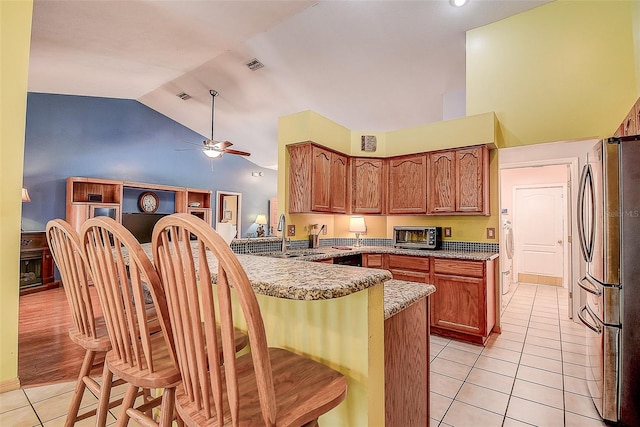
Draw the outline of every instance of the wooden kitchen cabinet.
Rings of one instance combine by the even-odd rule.
[[[331,178],[331,152],[314,145],[311,148],[312,167],[311,176],[311,211],[330,212]]]
[[[429,214],[446,213],[453,213],[455,209],[455,156],[454,152],[449,150],[429,153],[428,158],[427,203]]]
[[[362,267],[382,269],[386,269],[386,267],[383,254],[364,253],[362,256]]]
[[[429,424],[430,403],[429,388],[429,350],[430,346],[429,333],[429,295],[384,321],[385,412],[385,426],[425,426]]]
[[[489,152],[486,146],[477,146],[385,158],[352,157],[309,142],[287,145],[289,156],[289,213],[309,213],[313,212],[367,214],[414,215],[428,214],[463,215],[489,215]]]
[[[489,177],[489,156],[487,146],[479,146],[463,149],[459,149],[455,151],[456,168],[456,212],[461,213],[476,213],[485,215],[489,215],[489,189],[488,185]]]
[[[625,127],[626,135],[635,135],[640,134],[640,99],[639,99],[629,113],[628,117],[625,121]]]
[[[302,143],[288,146],[290,163],[289,170],[290,185],[289,192],[289,213],[323,212],[340,213],[346,213],[348,196],[347,185],[348,157],[344,155],[324,148],[311,143]]]
[[[311,211],[311,200],[310,196],[311,190],[311,174],[312,170],[311,163],[311,148],[310,144],[297,144],[288,146],[289,160],[289,213],[303,213]]]
[[[625,118],[622,124],[621,129],[622,127],[622,132],[621,136],[635,135],[638,133],[637,129],[637,125],[636,104],[631,109]]]
[[[349,172],[349,158],[345,155],[333,152],[331,154],[330,183],[330,211],[336,213],[348,213],[349,199]]]
[[[460,149],[432,152],[428,154],[427,205],[427,214],[466,214],[489,215],[489,155],[487,146],[475,146]]]
[[[475,343],[484,344],[496,322],[495,291],[495,260],[481,261],[433,258],[433,283],[438,291],[431,296],[431,329],[432,333],[448,337],[461,339]]]
[[[427,157],[425,153],[419,155],[396,157],[388,159],[388,207],[387,214],[422,214],[426,213],[427,201],[427,191],[426,187],[427,177]]]
[[[429,257],[412,256],[406,255],[387,254],[388,259],[387,263],[388,269],[392,274],[393,278],[397,280],[401,280],[424,283],[429,283],[430,259]]]
[[[618,127],[616,131],[613,136],[618,137],[622,136],[635,135],[640,134],[640,98],[639,98]]]
[[[352,213],[369,214],[379,214],[383,213],[383,209],[385,197],[384,191],[385,187],[383,183],[384,171],[383,160],[375,158],[352,158]]]

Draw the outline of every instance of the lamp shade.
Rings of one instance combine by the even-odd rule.
[[[257,224],[261,224],[263,225],[267,224],[266,214],[258,214],[254,222]]]
[[[25,202],[31,202],[30,195],[29,197],[28,191],[26,188],[22,188],[22,201]]]
[[[354,216],[350,218],[349,229],[350,232],[361,233],[366,232],[366,226],[364,217],[358,216]]]

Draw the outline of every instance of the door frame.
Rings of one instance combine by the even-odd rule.
[[[523,227],[517,224],[518,209],[518,205],[516,195],[518,190],[526,189],[559,188],[562,190],[562,197],[564,200],[563,206],[562,231],[562,238],[563,242],[562,253],[563,258],[562,273],[563,288],[569,289],[570,285],[569,264],[569,260],[570,256],[568,243],[569,239],[568,225],[569,221],[570,205],[567,182],[556,182],[558,183],[535,184],[526,184],[513,186],[513,193],[512,200],[513,205],[512,230],[514,241],[514,255],[512,261],[513,277],[518,277],[520,266],[517,255],[519,244],[519,235],[518,231]]]
[[[568,211],[567,216],[569,220],[566,227],[568,236],[566,241],[568,250],[570,255],[567,260],[569,264],[568,273],[568,316],[573,319],[583,301],[583,296],[579,289],[575,283],[581,272],[581,256],[578,242],[573,243],[573,235],[577,236],[577,219],[575,213],[575,203],[577,203],[577,188],[579,181],[579,157],[571,157],[567,158],[547,159],[522,162],[516,162],[504,163],[499,166],[499,172],[503,170],[558,165],[567,165],[569,168],[569,179],[567,183],[567,207]],[[502,205],[502,201],[500,196],[502,186],[501,177],[501,173],[498,173],[498,190],[499,204]],[[504,242],[504,232],[501,227],[499,230],[499,242]],[[504,277],[500,277],[501,282]]]

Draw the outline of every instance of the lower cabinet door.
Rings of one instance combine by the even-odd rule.
[[[431,326],[477,335],[484,335],[486,327],[484,312],[485,310],[484,279],[435,274],[434,281],[437,291],[431,295]]]

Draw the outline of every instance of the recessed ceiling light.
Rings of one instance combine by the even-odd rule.
[[[469,0],[449,0],[450,5],[454,7],[461,7],[468,3]]]

